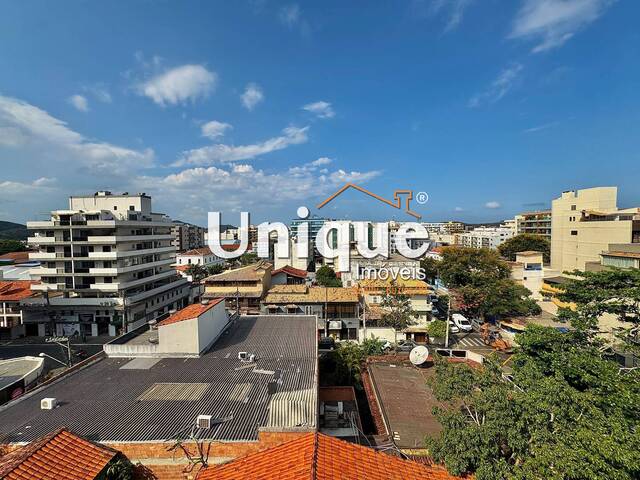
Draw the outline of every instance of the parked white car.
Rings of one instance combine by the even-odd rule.
[[[449,320],[449,332],[452,333],[458,333],[460,330],[452,320]]]
[[[452,319],[454,323],[461,331],[466,332],[471,332],[473,329],[471,322],[465,317],[462,314],[456,313],[452,315]]]

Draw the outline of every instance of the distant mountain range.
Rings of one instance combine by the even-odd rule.
[[[0,240],[12,239],[17,240],[26,240],[28,235],[27,227],[21,224],[5,221],[0,221]]]

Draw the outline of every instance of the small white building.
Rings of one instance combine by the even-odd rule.
[[[208,350],[224,330],[230,320],[224,306],[224,297],[190,305],[158,323],[157,327],[158,333],[158,354],[172,354],[199,355]]]
[[[479,227],[469,232],[461,233],[455,235],[455,243],[460,246],[472,248],[482,248],[497,249],[497,247],[515,235],[515,230],[510,226],[502,226],[498,227]]]
[[[194,249],[184,252],[176,254],[176,265],[179,266],[200,265],[206,267],[219,264],[220,265],[225,265],[225,260],[215,255],[208,246],[202,248]]]
[[[513,280],[522,285],[531,291],[531,298],[538,300],[542,300],[541,290],[543,285],[544,273],[543,256],[542,252],[534,251],[525,251],[516,253],[516,261],[511,263],[511,276]]]

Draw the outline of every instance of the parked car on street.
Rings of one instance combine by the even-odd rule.
[[[452,320],[457,327],[464,332],[471,332],[473,329],[471,322],[463,315],[455,312],[452,316]]]
[[[410,352],[414,348],[418,346],[418,344],[412,340],[401,340],[397,343],[396,347],[396,351],[399,352]]]
[[[330,337],[326,337],[324,336],[319,339],[318,344],[318,349],[323,350],[333,350],[335,347],[335,342],[334,338]]]
[[[460,330],[453,321],[454,320],[449,320],[449,332],[452,333],[459,333],[460,331]]]

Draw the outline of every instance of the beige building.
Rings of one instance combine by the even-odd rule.
[[[205,286],[205,298],[226,298],[226,308],[234,311],[238,310],[244,314],[260,313],[260,301],[269,289],[271,285],[272,264],[265,261],[259,261],[257,263],[208,277],[204,280]]]
[[[550,240],[551,238],[551,210],[527,212],[515,216],[515,219],[517,234],[530,234],[542,236]]]
[[[543,253],[535,251],[525,251],[516,253],[516,257],[515,262],[510,262],[511,268],[511,276],[513,280],[527,288],[531,293],[531,298],[538,300],[542,300],[543,296],[541,292],[543,284],[544,274]]]
[[[598,187],[574,191],[563,192],[561,197],[552,201],[551,244],[551,269],[562,271],[583,270],[588,262],[599,262],[601,253],[608,250],[609,243],[640,243],[640,208],[617,209],[617,187]]]

